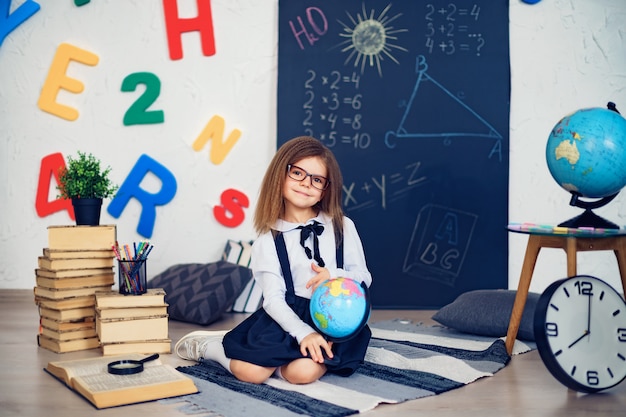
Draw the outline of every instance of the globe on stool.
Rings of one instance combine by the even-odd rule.
[[[604,206],[614,199],[626,184],[626,121],[617,110],[614,103],[608,102],[607,109],[599,108],[588,108],[579,110],[561,119],[552,130],[547,141],[546,156],[548,167],[553,178],[562,188],[571,193],[570,205],[584,209],[584,213],[558,225],[572,228],[587,227],[611,229],[619,229],[619,226],[595,214],[591,210]],[[581,198],[598,199],[586,201]]]
[[[354,336],[366,325],[370,315],[371,306],[368,288],[349,278],[338,277],[324,282],[318,286],[314,292],[310,301],[310,314],[317,331],[326,336],[328,340],[339,342],[348,340]]]

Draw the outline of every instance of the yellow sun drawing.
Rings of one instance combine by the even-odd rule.
[[[377,68],[379,74],[382,78],[382,71],[381,62],[387,57],[397,64],[400,64],[392,54],[392,50],[407,51],[404,47],[390,43],[397,40],[396,34],[409,31],[405,29],[396,29],[390,24],[403,14],[399,13],[392,17],[387,15],[392,5],[388,4],[376,18],[374,10],[368,14],[363,3],[362,14],[357,13],[356,18],[346,12],[351,22],[351,26],[339,20],[337,21],[343,26],[343,30],[339,37],[348,38],[337,45],[344,48],[340,52],[350,52],[344,63],[347,64],[354,59],[354,67],[361,66],[361,74],[365,69],[366,65]]]

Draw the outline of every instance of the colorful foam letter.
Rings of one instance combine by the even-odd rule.
[[[58,48],[48,73],[47,78],[43,86],[38,102],[38,107],[42,110],[67,120],[72,121],[76,120],[79,115],[78,111],[71,107],[56,102],[56,98],[60,89],[64,89],[70,92],[78,94],[84,90],[84,85],[81,81],[68,77],[66,74],[70,61],[76,61],[86,65],[93,66],[97,65],[99,58],[97,55],[67,43],[61,43]]]
[[[146,238],[151,238],[154,227],[156,216],[156,207],[166,204],[172,200],[176,193],[177,189],[177,183],[175,177],[169,170],[148,155],[142,154],[138,160],[107,209],[108,213],[118,219],[131,198],[136,198],[142,207],[140,218],[136,229],[139,234]],[[142,180],[150,173],[157,177],[162,183],[161,189],[156,193],[151,193],[142,189],[141,184]]]
[[[179,18],[178,11],[177,0],[163,0],[163,5],[169,50],[170,60],[178,60],[183,58],[181,35],[186,32],[196,31],[200,32],[203,56],[211,56],[216,53],[211,4],[210,0],[196,0],[198,15],[194,18]]]
[[[147,110],[159,96],[161,89],[161,84],[160,80],[155,74],[147,72],[140,72],[128,75],[122,82],[121,91],[126,92],[135,91],[138,84],[146,85],[143,94],[129,108],[124,116],[123,123],[126,126],[138,124],[150,124],[163,123],[164,119],[164,112],[161,110]]]
[[[51,177],[54,176],[56,183],[59,184],[59,169],[65,166],[65,162],[62,153],[55,153],[47,156],[42,159],[40,169],[38,185],[35,204],[36,211],[39,217],[45,217],[58,211],[67,210],[71,219],[75,220],[74,210],[70,199],[56,199],[50,202],[48,199],[51,182]]]
[[[221,195],[221,205],[214,207],[213,212],[215,217],[218,222],[227,227],[237,227],[245,220],[245,213],[243,209],[249,207],[249,201],[247,196],[238,190],[232,189],[226,189]]]
[[[32,0],[27,0],[11,13],[10,10],[11,0],[0,0],[0,46],[8,34],[33,15],[40,10],[40,5]]]
[[[237,142],[241,135],[241,131],[237,129],[232,130],[225,142],[223,139],[225,126],[225,122],[223,118],[217,115],[214,115],[194,142],[192,148],[196,151],[200,151],[206,145],[209,140],[212,140],[212,144],[210,152],[210,161],[217,165],[222,163],[232,148]]]

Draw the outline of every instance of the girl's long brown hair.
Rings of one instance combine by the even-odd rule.
[[[319,157],[325,165],[327,170],[327,177],[330,181],[328,188],[322,192],[322,199],[314,206],[317,210],[322,211],[331,217],[335,233],[336,245],[341,242],[343,234],[343,212],[341,204],[342,182],[342,177],[340,169],[334,154],[318,140],[309,136],[301,136],[292,139],[283,144],[278,150],[267,169],[260,190],[254,218],[254,226],[258,234],[262,234],[271,230],[277,220],[284,217],[284,200],[282,194],[287,175],[287,166],[309,157]]]

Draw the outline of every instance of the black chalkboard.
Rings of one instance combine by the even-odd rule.
[[[340,162],[344,179],[343,209],[356,222],[374,278],[372,301],[374,308],[438,308],[471,289],[508,288],[508,156],[510,77],[509,67],[508,0],[450,1],[306,1],[280,0],[279,5],[278,98],[278,146],[296,135],[313,135],[332,149]]]

